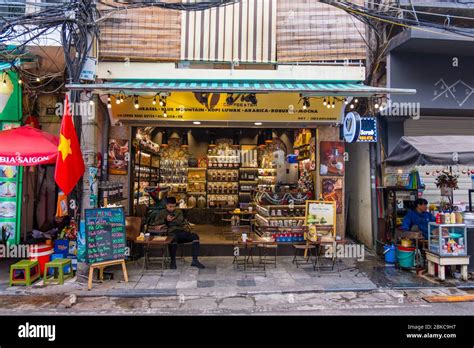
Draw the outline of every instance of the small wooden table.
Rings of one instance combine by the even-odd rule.
[[[470,256],[441,256],[432,252],[426,251],[426,256],[428,263],[428,275],[435,276],[434,264],[438,264],[438,278],[443,281],[445,280],[445,270],[444,266],[452,266],[461,265],[461,277],[464,281],[468,281],[468,270],[469,260]]]
[[[337,246],[347,244],[347,240],[341,239],[342,240],[327,241],[323,241],[319,240],[315,242],[309,242],[316,246],[316,254],[314,267],[318,272],[319,277],[321,273],[321,267],[330,267],[333,272],[336,265],[338,276],[341,277],[339,265],[339,260],[337,256]],[[321,266],[321,250],[322,246],[332,246],[333,250],[332,254],[332,265],[328,266]]]
[[[237,242],[236,246],[243,246],[244,252],[244,263],[243,261],[244,269],[244,273],[246,274],[249,272],[257,272],[262,271],[266,278],[266,264],[265,259],[267,246],[276,244],[276,242],[272,240],[260,237],[255,237],[250,241],[248,240],[244,243],[240,237]],[[264,259],[263,263],[259,262],[259,263],[256,267],[253,263],[253,257],[252,260],[252,267],[249,271],[248,258],[251,256],[248,251],[255,249],[256,247],[262,250],[260,257]]]
[[[148,269],[150,262],[149,252],[151,248],[162,249],[162,256],[160,257],[161,265],[161,274],[162,276],[165,268],[165,263],[167,256],[168,247],[174,238],[170,236],[157,237],[151,236],[146,238],[143,240],[135,240],[135,243],[139,244],[144,245],[144,256],[143,269],[144,271]]]

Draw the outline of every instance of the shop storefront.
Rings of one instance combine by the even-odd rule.
[[[130,216],[140,216],[146,222],[147,212],[160,204],[163,196],[174,196],[195,231],[200,234],[201,243],[228,244],[233,242],[225,237],[225,231],[230,225],[250,224],[255,231],[273,228],[282,231],[274,236],[278,243],[304,242],[302,233],[292,233],[308,223],[307,200],[320,200],[334,203],[334,220],[316,216],[308,216],[320,229],[328,238],[345,239],[344,177],[346,156],[344,142],[340,135],[339,125],[347,109],[360,98],[386,93],[387,90],[365,86],[357,81],[321,81],[298,79],[243,81],[236,77],[228,80],[170,79],[137,82],[132,80],[113,80],[91,85],[68,85],[70,89],[87,89],[97,94],[106,106],[111,124],[108,155],[102,162],[107,167],[108,179],[99,183],[98,200],[101,206],[122,205]],[[410,90],[394,90],[390,92],[414,93]]]

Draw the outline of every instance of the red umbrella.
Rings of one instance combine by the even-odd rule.
[[[55,163],[58,152],[58,137],[30,126],[23,126],[8,130],[0,131],[0,165],[25,166],[30,166],[42,164],[51,164]]]

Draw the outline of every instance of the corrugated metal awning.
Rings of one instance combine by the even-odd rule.
[[[327,82],[302,80],[294,81],[283,80],[279,81],[275,80],[267,81],[234,81],[230,80],[220,81],[192,80],[160,80],[158,81],[119,81],[90,84],[69,84],[65,86],[70,90],[78,90],[91,91],[98,94],[131,93],[135,94],[179,91],[237,93],[263,93],[286,92],[300,93],[304,96],[354,96],[365,97],[382,94],[416,94],[416,89],[387,88],[367,86],[361,83],[355,82]]]

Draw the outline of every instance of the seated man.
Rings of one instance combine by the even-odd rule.
[[[191,265],[201,269],[206,267],[198,261],[199,249],[199,236],[194,233],[187,232],[184,225],[185,223],[184,217],[182,211],[176,208],[176,199],[173,197],[166,197],[166,209],[161,210],[154,216],[150,222],[153,225],[166,225],[168,233],[173,239],[169,247],[170,257],[171,258],[170,269],[177,269],[176,262],[177,243],[185,243],[192,242],[192,255],[193,259]]]
[[[428,201],[421,198],[417,198],[414,203],[415,206],[413,210],[408,211],[403,220],[402,224],[401,229],[407,231],[421,231],[424,239],[428,239],[428,222],[435,222],[435,218],[432,214],[427,211],[428,207]]]

